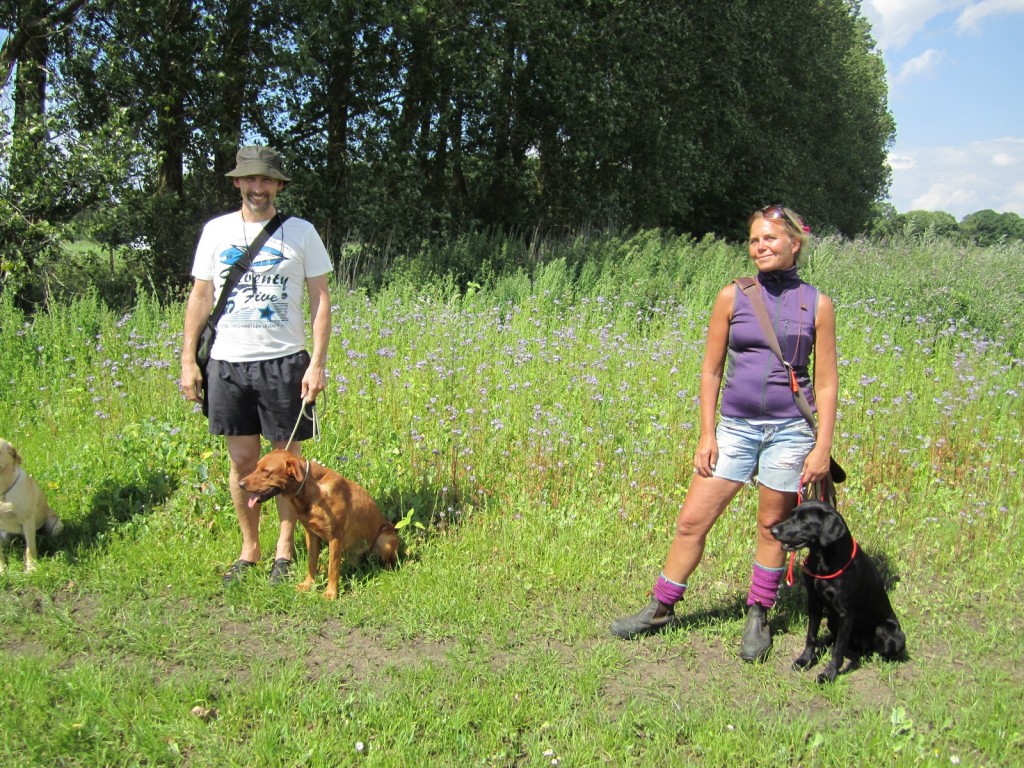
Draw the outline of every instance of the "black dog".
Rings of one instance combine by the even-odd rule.
[[[833,681],[846,659],[875,653],[888,660],[901,659],[905,652],[905,636],[894,613],[880,575],[870,558],[860,550],[841,515],[829,504],[818,501],[808,501],[797,506],[789,519],[772,527],[771,533],[787,552],[807,547],[809,554],[803,565],[805,586],[807,590],[809,621],[805,649],[794,662],[794,668],[805,669],[815,664],[831,641],[832,659],[817,678],[819,683]],[[832,636],[818,641],[818,633],[823,615],[827,616],[827,624]]]

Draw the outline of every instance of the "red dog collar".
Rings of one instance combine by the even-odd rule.
[[[802,565],[803,569],[806,574],[816,579],[827,580],[833,579],[842,575],[852,564],[858,552],[858,546],[856,540],[851,537],[853,544],[850,560],[839,570],[831,574],[825,575],[821,575],[814,573],[808,569],[806,559]]]

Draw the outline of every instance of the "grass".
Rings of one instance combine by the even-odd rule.
[[[24,575],[19,547],[7,547],[9,570],[0,576],[3,658],[0,763],[20,766],[659,765],[1018,765],[1023,759],[1019,542],[1024,432],[1020,295],[1005,286],[1024,284],[1021,249],[963,250],[940,241],[821,243],[808,274],[837,300],[842,392],[836,452],[852,479],[840,489],[841,507],[858,538],[884,570],[909,641],[910,661],[898,665],[869,659],[825,688],[789,667],[802,645],[805,617],[802,589],[786,590],[773,620],[777,650],[764,666],[743,665],[736,656],[752,550],[755,493],[745,490],[719,523],[683,604],[684,627],[632,644],[608,636],[610,619],[640,607],[665,554],[695,445],[697,377],[710,298],[734,275],[750,272],[741,252],[718,241],[673,240],[643,232],[632,238],[566,245],[531,268],[458,291],[450,281],[400,279],[376,294],[335,292],[330,387],[322,408],[323,437],[307,453],[365,485],[393,520],[405,520],[401,569],[347,566],[338,602],[266,585],[264,572],[225,593],[219,576],[237,553],[238,535],[227,487],[225,449],[175,390],[182,306],[163,308],[146,296],[124,317],[87,298],[27,320],[0,298],[0,435],[14,442],[67,525],[60,539],[45,543],[38,571]],[[272,514],[264,522],[264,549],[270,552],[277,528]]]

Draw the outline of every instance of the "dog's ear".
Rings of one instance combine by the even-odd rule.
[[[297,482],[301,482],[304,476],[304,471],[303,462],[293,454],[289,454],[286,458],[286,475]]]
[[[819,540],[822,546],[828,546],[840,540],[848,534],[848,527],[840,514],[830,507],[822,510]]]

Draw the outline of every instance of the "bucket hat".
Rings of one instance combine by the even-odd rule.
[[[285,182],[291,182],[290,178],[283,173],[280,155],[273,148],[262,146],[244,146],[239,149],[236,155],[236,168],[224,174],[229,177],[263,176]]]

